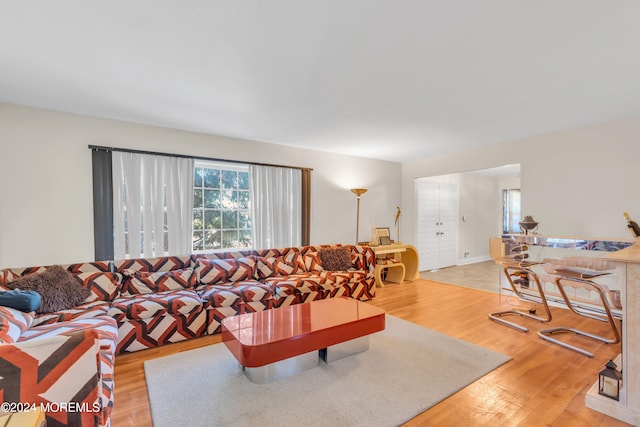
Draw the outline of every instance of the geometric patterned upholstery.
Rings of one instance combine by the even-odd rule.
[[[50,337],[63,334],[70,334],[77,331],[92,330],[97,332],[101,347],[105,347],[115,352],[116,344],[115,340],[117,332],[116,329],[117,325],[114,319],[107,316],[97,316],[97,317],[85,319],[75,319],[70,321],[41,325],[29,328],[20,338],[19,342],[31,341],[35,338],[39,338]]]
[[[272,287],[277,297],[302,294],[315,294],[312,300],[323,299],[324,295],[323,291],[329,291],[335,287],[335,282],[331,281],[326,277],[322,277],[318,275],[314,275],[307,273],[303,273],[280,277],[271,277],[264,280]]]
[[[79,321],[65,322],[31,328],[23,334],[17,343],[0,345],[0,397],[3,401],[53,405],[54,410],[46,413],[48,425],[75,426],[107,426],[110,422],[111,409],[113,405],[113,360],[116,341],[117,328],[115,320],[107,317]],[[72,402],[76,410],[66,411],[56,404]]]
[[[180,291],[170,291],[151,294],[139,295],[132,297],[121,297],[114,300],[107,314],[114,318],[119,322],[129,319],[141,320],[161,316],[167,314],[177,314],[187,315],[202,309],[202,300],[198,294],[193,290],[184,289]]]
[[[207,308],[204,312],[206,316],[206,334],[211,335],[216,334],[221,332],[221,323],[223,319],[240,314],[240,308],[237,306],[226,306],[222,307],[211,307]]]
[[[195,254],[191,256],[175,256],[151,258],[145,258],[118,260],[114,261],[113,264],[116,272],[122,272],[127,269],[130,270],[146,272],[162,272],[190,268],[194,267]]]
[[[144,294],[149,294],[168,291],[187,289],[195,287],[197,283],[197,278],[195,269],[191,268],[159,272],[149,272],[137,271],[129,269],[124,270],[125,280],[121,292],[121,296],[128,296]]]
[[[82,281],[82,286],[89,289],[91,293],[84,302],[103,301],[111,301],[119,294],[123,278],[122,274],[118,273],[104,272],[84,272],[73,274]]]
[[[304,255],[300,254],[300,259],[303,266],[303,271],[308,272],[319,272],[324,270],[323,265],[322,267],[322,262],[318,254],[318,252],[309,250],[310,251],[306,251]]]
[[[274,292],[268,285],[255,281],[242,281],[234,283],[224,283],[216,285],[202,285],[197,288],[197,292],[202,297],[204,311],[206,314],[206,334],[212,335],[221,331],[221,323],[224,318],[244,313],[261,311],[273,308],[275,305]]]
[[[301,265],[302,259],[297,253],[293,252],[286,255],[277,257],[257,257],[256,269],[257,279],[265,279],[274,276],[284,276],[293,274],[304,271],[304,264]]]
[[[369,276],[361,281],[357,282],[351,282],[346,284],[350,289],[350,296],[355,299],[363,301],[367,301],[373,299],[375,296],[375,277]]]
[[[200,336],[206,333],[207,327],[207,315],[206,310],[197,310],[187,315],[177,314],[166,314],[161,316],[143,319],[132,319],[121,322],[118,322],[118,342],[117,353],[130,352],[161,346],[169,343],[173,343]]]
[[[99,399],[100,384],[99,377],[99,368],[96,355],[100,353],[99,343],[96,336],[97,332],[89,329],[65,335],[56,335],[40,340],[0,346],[0,375],[3,379],[0,383],[0,393],[4,402],[16,402],[40,405],[59,403],[59,398],[46,396],[69,396],[69,401],[77,403],[81,410],[73,412],[58,410],[46,413],[48,425],[78,426],[83,425],[89,426],[101,424],[102,408],[93,406]],[[36,372],[39,375],[29,375]]]
[[[225,286],[215,285],[206,285],[198,287],[197,292],[201,296],[204,308],[232,307],[236,309],[238,313],[249,311],[261,311],[273,307],[274,297],[274,292],[268,285],[253,281],[246,281],[230,284]]]
[[[26,313],[16,309],[8,307],[0,306],[0,344],[5,343],[12,343],[18,341],[22,333],[24,333],[32,324],[35,318],[30,313]]]
[[[353,283],[361,281],[366,279],[368,272],[361,270],[352,270],[348,271],[326,271],[319,273],[320,275],[328,278],[334,282],[339,283]]]
[[[59,312],[42,314],[33,323],[40,326],[75,320],[86,320],[106,314],[118,321],[118,352],[139,350],[204,334],[219,332],[221,319],[233,315],[338,296],[349,296],[363,300],[371,299],[375,296],[374,278],[375,256],[371,248],[351,245],[321,245],[300,247],[234,251],[179,257],[160,257],[149,259],[135,259],[66,265],[66,269],[76,275],[92,293],[83,305]],[[324,271],[318,251],[337,247],[348,247],[355,270],[343,272]],[[21,269],[8,269],[0,272],[0,280],[12,281],[15,277],[45,271],[47,267],[32,267]]]
[[[107,315],[109,308],[109,302],[105,301],[98,300],[90,302],[68,309],[56,312],[39,314],[34,321],[34,326],[74,320],[77,319],[86,319]]]
[[[237,282],[254,279],[255,274],[256,262],[255,257],[246,257],[241,258],[234,258],[218,260],[216,259],[199,258],[196,263],[196,268],[200,284],[210,285],[233,282]]]
[[[223,259],[244,257],[255,256],[259,257],[272,258],[284,256],[294,253],[301,255],[305,271],[322,271],[321,262],[318,256],[319,251],[325,249],[332,249],[342,247],[346,247],[350,250],[352,263],[355,269],[367,271],[373,275],[375,268],[375,254],[371,248],[367,246],[345,245],[338,244],[334,245],[325,245],[307,246],[288,248],[282,248],[255,250],[250,250],[219,252],[205,255],[209,259]]]

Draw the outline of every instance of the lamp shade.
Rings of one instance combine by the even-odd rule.
[[[352,192],[358,196],[359,196],[367,192],[367,189],[361,188],[355,188],[350,190]]]

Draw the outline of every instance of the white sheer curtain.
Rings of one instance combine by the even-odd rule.
[[[114,205],[114,255],[116,259],[144,257],[154,257],[166,255],[186,255],[191,253],[194,159],[163,156],[159,156],[113,151],[112,158]]]
[[[297,169],[250,165],[250,187],[253,247],[257,249],[300,246],[301,242],[301,210],[302,186],[301,171]]]
[[[520,233],[520,227],[519,223],[521,220],[521,194],[519,189],[508,189],[504,191],[503,201],[504,205],[503,212],[503,231],[509,233]]]

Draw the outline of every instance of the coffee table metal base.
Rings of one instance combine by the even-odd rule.
[[[320,350],[320,356],[325,362],[330,363],[351,355],[365,351],[369,349],[369,335],[343,342]]]
[[[243,367],[244,375],[252,382],[258,384],[265,384],[285,378],[293,376],[314,368],[318,366],[321,360],[327,363],[331,363],[346,357],[365,351],[369,349],[369,336],[365,336],[331,346],[317,351],[313,351],[269,364],[259,367],[251,368]]]
[[[258,384],[264,384],[279,380],[288,377],[293,376],[318,366],[320,362],[318,351],[314,351],[309,352],[259,367],[248,368],[250,367],[243,367],[244,375],[252,382]]]

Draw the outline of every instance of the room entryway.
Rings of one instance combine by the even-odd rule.
[[[424,180],[416,180],[416,190],[418,221],[418,247],[420,262],[420,270],[429,270],[441,268],[457,264],[458,240],[458,185],[451,183],[443,183]]]

